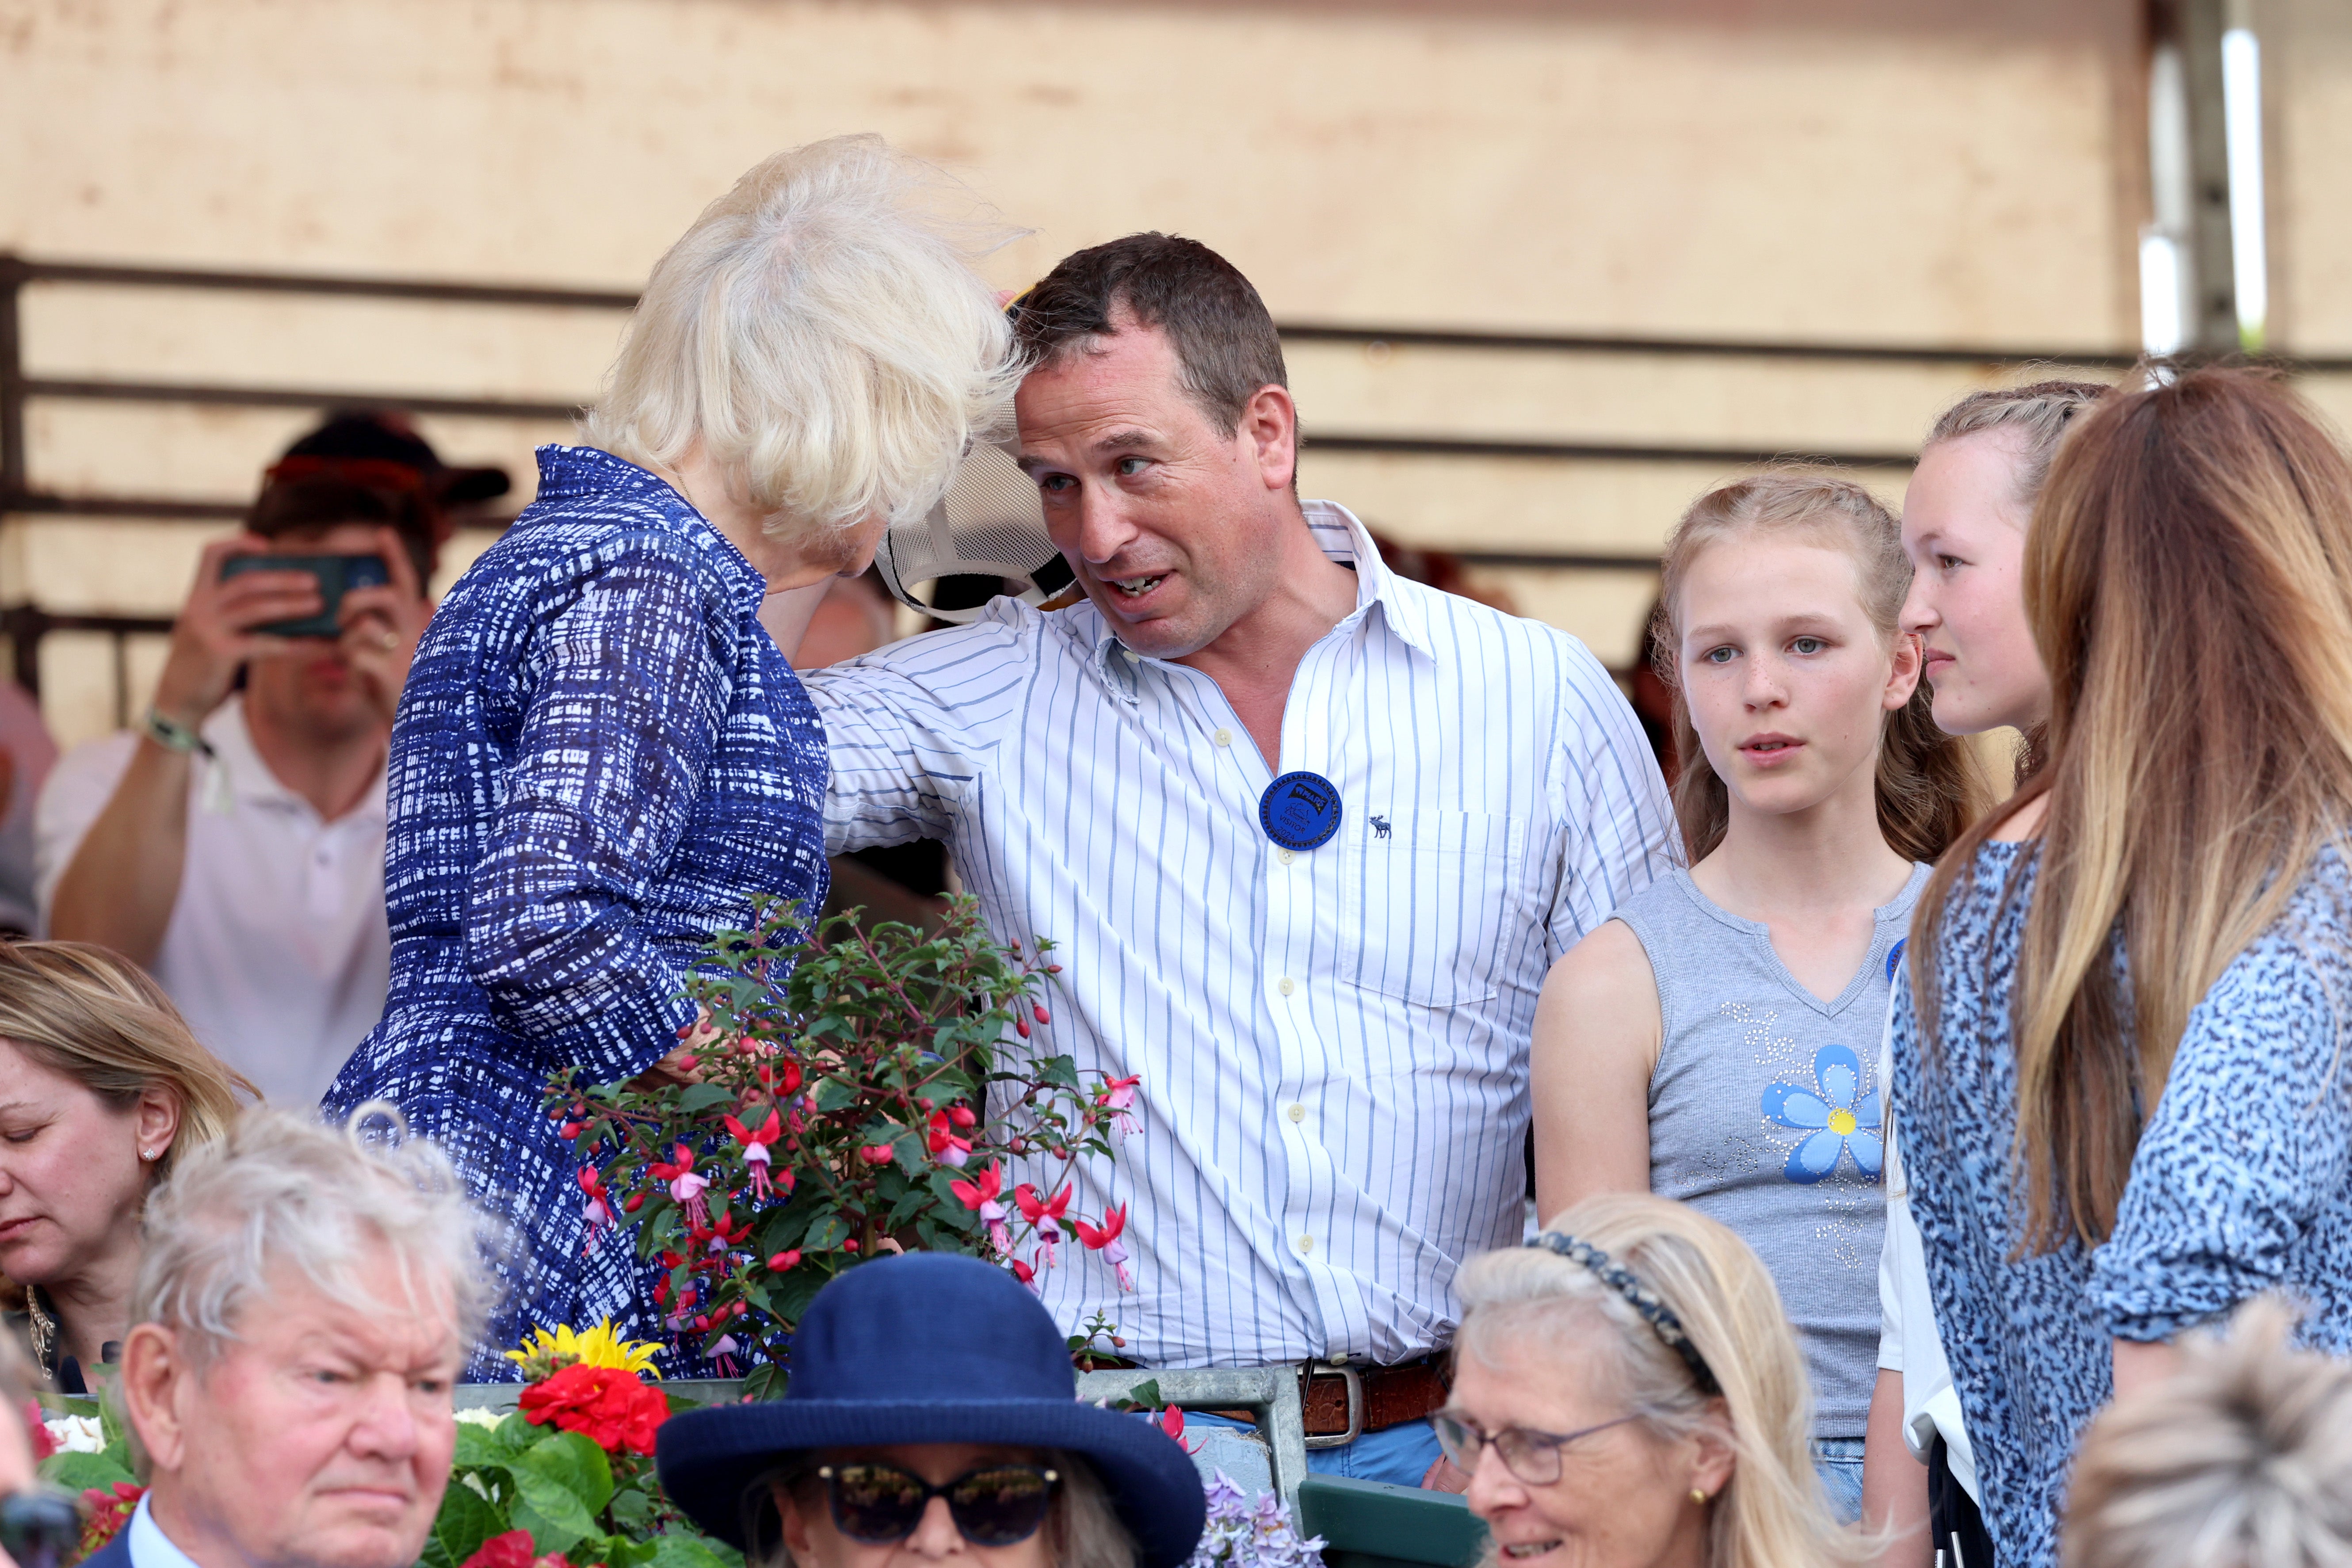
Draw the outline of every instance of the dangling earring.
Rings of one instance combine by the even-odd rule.
[[[1709,1494],[1702,1489],[1694,1488],[1690,1495],[1694,1503],[1703,1507],[1709,1501]]]

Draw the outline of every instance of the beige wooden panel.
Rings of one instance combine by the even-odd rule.
[[[1437,3],[1385,6],[838,3],[818,0],[7,0],[11,90],[0,96],[0,244],[47,253],[627,285],[740,170],[780,146],[865,128],[959,167],[1013,222],[1037,229],[993,263],[1000,279],[1022,283],[1072,247],[1145,226],[1201,236],[1251,271],[1278,312],[1504,326],[2113,345],[2136,336],[2131,246],[2140,216],[2139,0],[1986,7],[1931,0],[1668,7],[1581,3],[1505,12]]]
[[[2119,373],[2053,363],[2030,365],[1914,363],[1727,356],[1443,348],[1294,341],[1285,348],[1305,428],[1360,434],[1417,434],[1515,440],[1703,445],[1771,452],[1906,453],[1915,449],[1941,410],[1979,388],[2060,375],[2114,381]]]
[[[1709,487],[1749,470],[1738,467],[1704,464],[1432,457],[1317,452],[1310,447],[1300,462],[1300,493],[1340,501],[1375,528],[1402,542],[1443,550],[1591,553],[1656,552],[1688,503]],[[1899,506],[1906,471],[1889,468],[1850,471],[1892,506]]]
[[[2352,205],[2347,202],[2343,154],[2352,141],[2352,10],[2340,0],[2259,0],[2254,19],[2263,43],[2266,103],[2266,189],[2270,208],[2271,346],[2304,354],[2352,355]]]
[[[319,414],[308,410],[36,399],[26,416],[34,488],[68,495],[161,496],[244,504],[255,494],[265,468],[297,437],[318,424]],[[566,422],[424,416],[415,426],[453,465],[496,464],[506,467],[516,489],[493,505],[499,510],[520,509],[535,491],[534,447],[541,443],[574,441],[577,432]]]
[[[26,286],[21,302],[26,374],[37,376],[207,383],[238,386],[351,387],[455,398],[496,397],[562,402],[590,400],[616,349],[627,315],[618,310],[475,306],[352,298],[45,283]]]

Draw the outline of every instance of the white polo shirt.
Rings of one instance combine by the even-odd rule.
[[[195,760],[188,808],[187,855],[177,900],[152,973],[184,1013],[200,1040],[279,1105],[315,1105],[342,1063],[383,1014],[391,955],[383,883],[386,805],[382,774],[358,806],[331,823],[277,779],[255,749],[235,696],[202,726],[218,761]],[[42,791],[36,816],[36,857],[41,919],[46,931],[58,882],[127,769],[138,739],[127,731],[82,744],[59,760]],[[215,767],[226,771],[226,791],[209,777]]]

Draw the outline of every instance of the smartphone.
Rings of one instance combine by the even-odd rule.
[[[255,572],[302,572],[315,577],[324,608],[314,616],[253,627],[257,633],[284,637],[341,637],[339,613],[344,593],[357,587],[388,585],[391,578],[386,562],[378,554],[300,555],[258,553],[230,556],[222,563],[222,579]]]

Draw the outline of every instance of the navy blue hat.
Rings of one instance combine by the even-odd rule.
[[[1153,1423],[1078,1401],[1067,1342],[1034,1295],[1003,1270],[970,1257],[919,1252],[856,1266],[819,1290],[796,1329],[783,1399],[684,1412],[661,1425],[657,1446],[659,1480],[673,1500],[707,1531],[745,1548],[747,1492],[787,1454],[837,1447],[929,1443],[973,1443],[1066,1450],[1090,1460],[1138,1547],[1139,1568],[1176,1568],[1191,1557],[1204,1524],[1205,1493],[1189,1455]]]

